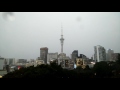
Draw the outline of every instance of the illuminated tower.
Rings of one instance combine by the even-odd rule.
[[[64,40],[63,36],[63,32],[62,23],[61,26],[61,36],[60,40],[61,44],[61,53],[63,53],[63,44]]]

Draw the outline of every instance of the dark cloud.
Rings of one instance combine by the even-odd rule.
[[[112,48],[116,53],[120,51],[119,44],[120,46],[120,39],[119,41],[120,35],[120,13],[118,12],[89,12],[60,12],[0,12],[0,13],[2,17],[0,17],[0,56],[8,58],[26,58],[28,59],[33,58],[35,59],[40,56],[40,48],[45,46],[49,48],[49,52],[56,52],[60,53],[61,49],[60,40],[59,40],[61,36],[61,21],[63,25],[63,36],[65,40],[64,43],[63,50],[69,57],[73,50],[78,50],[80,54],[84,54],[89,57],[91,57],[94,53],[94,46],[98,45],[99,44],[107,49],[108,48]]]

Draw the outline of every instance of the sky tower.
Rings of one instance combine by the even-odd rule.
[[[61,53],[63,53],[63,44],[64,40],[63,35],[63,28],[61,23],[61,36],[60,40],[61,44]]]

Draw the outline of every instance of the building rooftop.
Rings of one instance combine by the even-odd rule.
[[[42,47],[42,48],[39,49],[41,50],[49,49],[46,47]]]
[[[50,54],[59,54],[57,52],[55,53],[47,53]]]

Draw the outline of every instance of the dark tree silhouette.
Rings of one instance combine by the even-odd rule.
[[[40,79],[49,78],[78,78],[76,79],[81,78],[97,78],[95,77],[100,78],[120,78],[120,65],[118,61],[116,62],[110,62],[100,61],[102,62],[97,62],[94,66],[93,68],[89,68],[89,67],[87,64],[84,70],[81,66],[80,66],[73,70],[63,69],[59,64],[58,66],[56,62],[53,62],[49,65],[44,65],[44,64],[36,66],[36,67],[33,66],[21,68],[18,70],[12,71],[14,72],[9,72],[9,73],[3,76],[3,78],[42,78]],[[95,74],[96,72],[96,76]]]
[[[110,69],[109,63],[108,65],[107,62],[103,61],[100,62],[98,62],[94,65],[93,70],[95,74],[96,72],[96,76],[99,77],[109,77],[110,73],[112,73]]]

